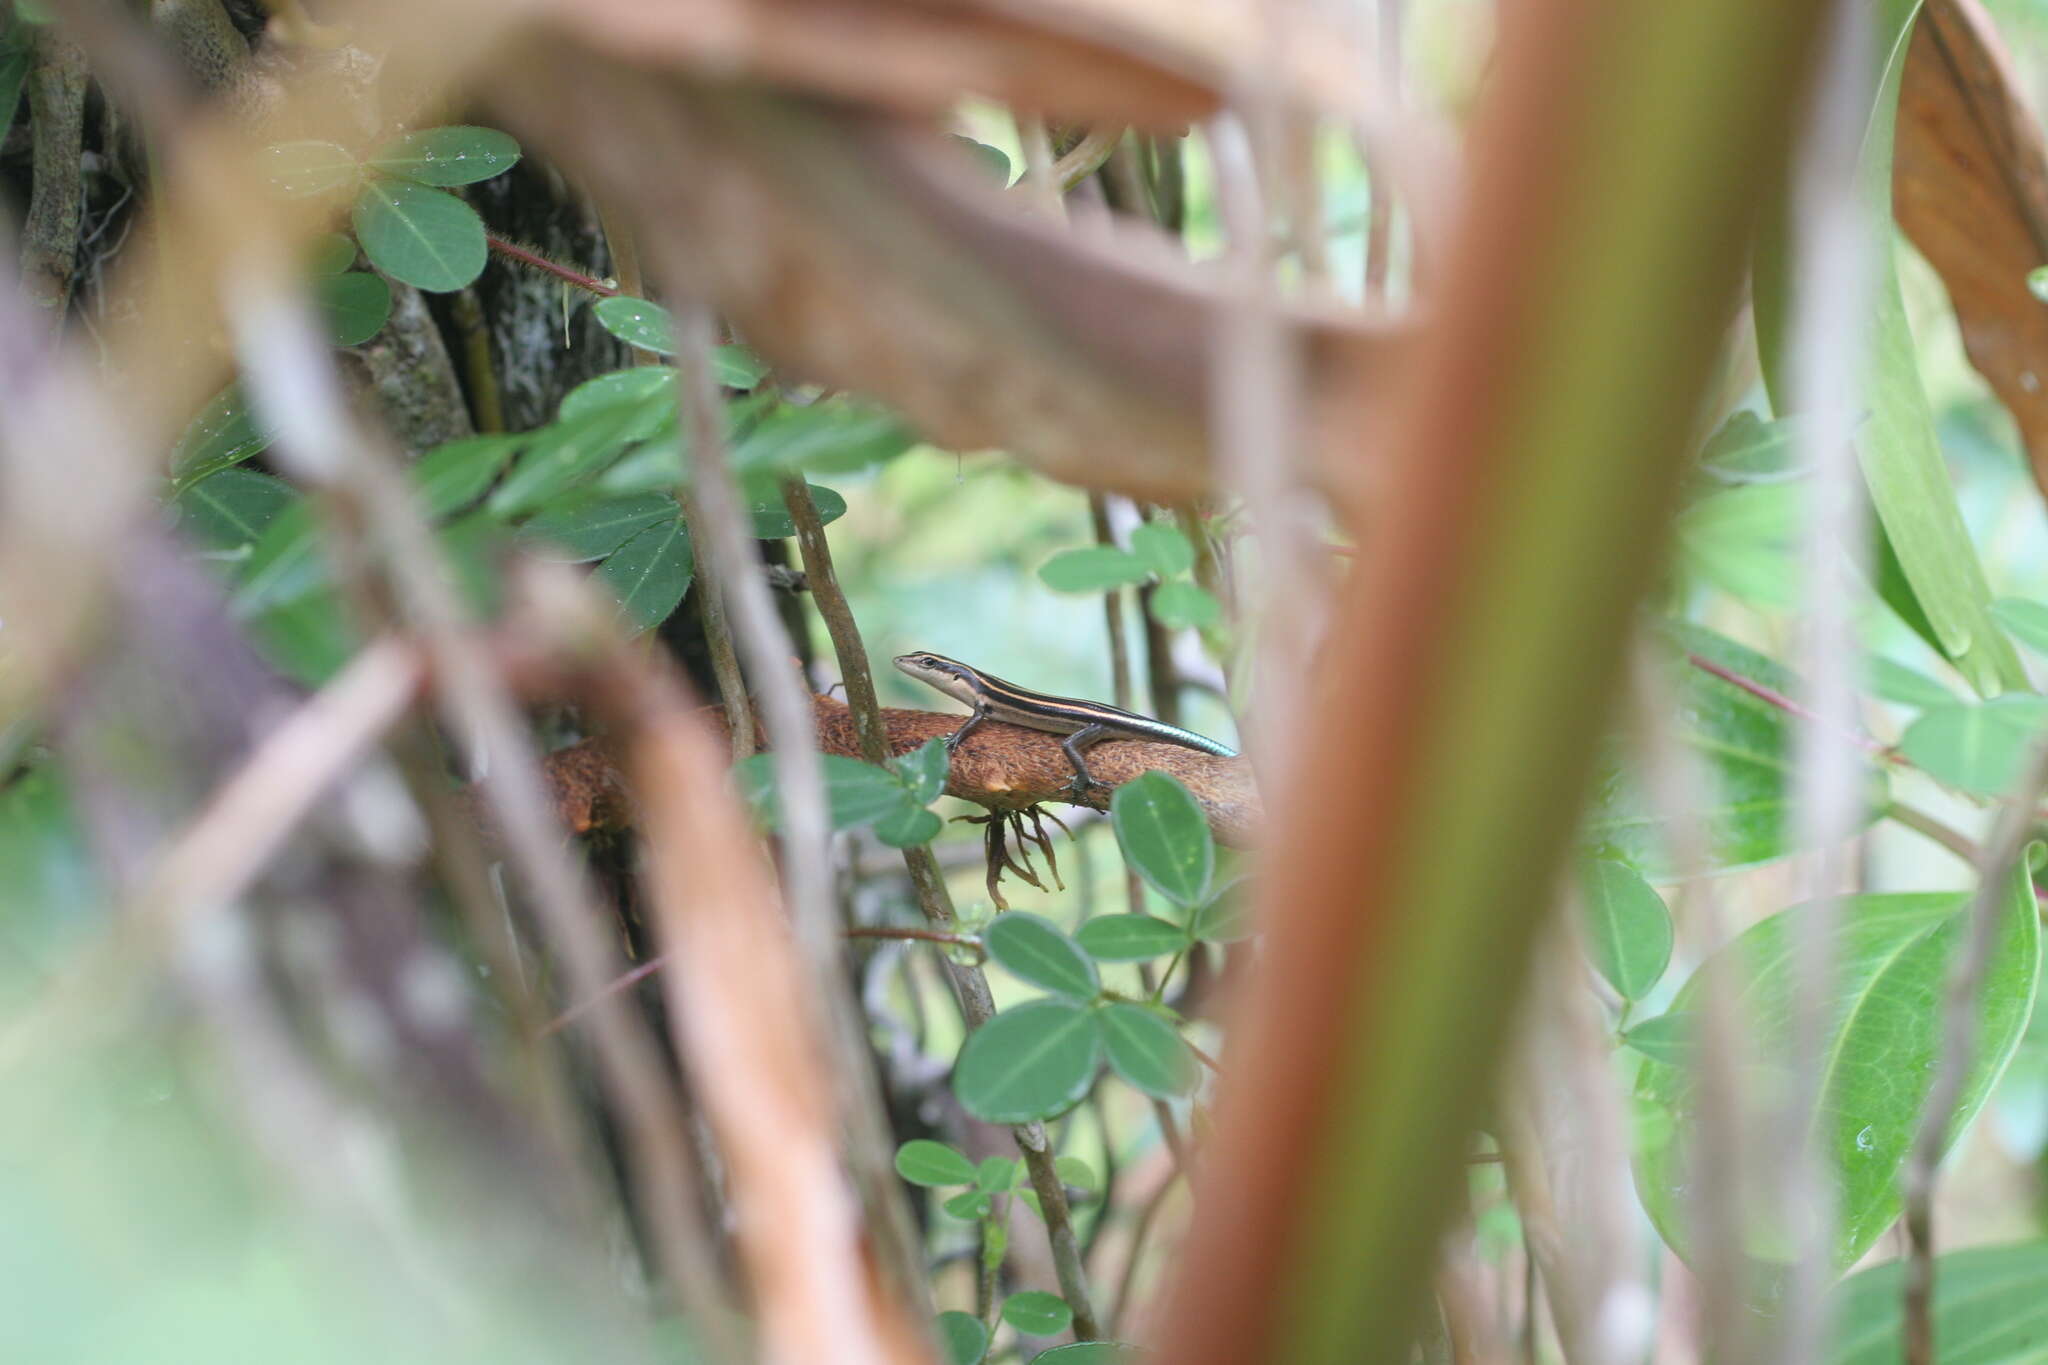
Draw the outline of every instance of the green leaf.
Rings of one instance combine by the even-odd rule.
[[[892,773],[857,760],[830,754],[822,756],[824,784],[833,828],[845,829],[873,822],[901,808],[905,798],[902,786]],[[741,792],[755,811],[771,825],[778,822],[772,755],[756,754],[736,765],[734,773]]]
[[[379,276],[366,272],[351,272],[320,277],[314,283],[315,299],[332,344],[345,347],[358,345],[368,340],[382,328],[392,310],[389,285]]]
[[[1873,113],[1862,138],[1858,178],[1878,268],[1869,310],[1856,316],[1868,329],[1828,340],[1860,351],[1868,415],[1854,441],[1882,538],[1900,571],[1908,602],[1891,590],[1884,595],[1908,616],[1922,615],[1938,648],[1982,697],[2026,686],[2026,676],[2010,643],[1990,613],[1990,593],[1935,434],[1932,410],[1920,373],[1903,294],[1889,247],[1894,134],[1908,27],[1920,7],[1911,0],[1891,0],[1881,8],[1868,51],[1883,58]],[[1790,231],[1782,218],[1770,224],[1756,253],[1753,297],[1759,349],[1776,408],[1785,409],[1787,319],[1793,295]]]
[[[467,508],[482,495],[526,437],[514,435],[487,434],[456,439],[433,449],[412,466],[411,479],[424,512],[434,520]]]
[[[732,445],[731,459],[735,470],[743,475],[805,471],[823,474],[855,472],[899,455],[913,443],[909,432],[886,413],[838,401],[825,401],[802,407],[784,405],[774,408]]]
[[[751,532],[754,538],[768,540],[785,538],[796,534],[796,528],[779,487],[771,487],[750,498]],[[808,487],[822,524],[829,524],[845,514],[847,505],[842,497],[832,489],[811,483]]]
[[[265,450],[274,438],[274,432],[259,420],[238,384],[231,384],[209,401],[182,434],[172,453],[171,467],[175,490],[180,490],[227,467],[240,463]]]
[[[950,756],[943,736],[935,736],[917,748],[891,760],[891,766],[904,781],[912,799],[921,806],[942,795],[950,770]]]
[[[1091,1195],[1099,1193],[1101,1187],[1099,1179],[1093,1167],[1082,1158],[1070,1155],[1062,1155],[1055,1158],[1055,1172],[1063,1185],[1086,1192]]]
[[[347,149],[336,143],[310,140],[276,144],[265,149],[263,172],[273,185],[292,197],[305,197],[323,194],[354,185],[361,175],[361,166]]]
[[[1744,483],[1783,479],[1793,474],[1792,457],[1804,423],[1797,419],[1764,420],[1756,412],[1742,410],[1732,413],[1702,449],[1700,460],[1703,474],[1725,483]]]
[[[1994,602],[1991,609],[1993,617],[2023,645],[2037,653],[2048,654],[2048,604],[2031,599],[2003,598]]]
[[[695,570],[689,530],[678,517],[638,532],[600,565],[595,574],[619,602],[622,614],[635,631],[651,630],[667,618],[679,604],[689,588]]]
[[[1195,909],[1189,920],[1189,933],[1198,941],[1220,943],[1238,942],[1251,937],[1253,930],[1243,897],[1234,883],[1213,894]]]
[[[590,497],[574,498],[548,507],[520,526],[520,538],[537,556],[562,562],[585,562],[608,556],[642,531],[661,523],[680,519],[681,511],[674,499],[654,492],[614,498]]]
[[[362,187],[354,202],[351,220],[357,238],[372,263],[387,274],[423,290],[443,293],[461,289],[476,279],[486,263],[487,251],[483,222],[468,204],[448,192],[404,180],[376,179]]]
[[[1199,1078],[1198,1064],[1173,1025],[1152,1010],[1137,1004],[1114,1001],[1098,1008],[1097,1015],[1109,1064],[1124,1080],[1149,1095],[1160,1098],[1178,1098],[1193,1090]]]
[[[904,1142],[896,1153],[895,1166],[899,1175],[910,1184],[926,1187],[939,1187],[974,1184],[977,1170],[968,1158],[950,1145],[930,1140],[918,1139]]]
[[[178,528],[202,546],[217,551],[245,551],[254,545],[274,519],[299,497],[293,488],[278,478],[252,471],[230,467],[185,488],[174,501]]]
[[[672,316],[666,308],[650,301],[622,294],[599,300],[593,307],[593,314],[606,331],[629,346],[663,355],[675,355],[677,350]]]
[[[916,805],[905,804],[876,821],[873,828],[876,836],[883,843],[895,848],[911,848],[928,843],[943,831],[943,822],[937,814]]]
[[[977,1190],[972,1190],[947,1198],[941,1206],[948,1215],[964,1221],[973,1221],[986,1216],[991,1209],[991,1201],[987,1194]]]
[[[259,611],[248,622],[250,635],[268,661],[287,677],[306,687],[323,687],[347,663],[362,643],[339,596],[330,588],[322,587]]]
[[[1137,1348],[1125,1343],[1105,1341],[1074,1342],[1052,1348],[1033,1357],[1032,1365],[1045,1361],[1049,1365],[1129,1365],[1139,1359]]]
[[[1589,860],[1580,868],[1588,953],[1601,973],[1624,1000],[1640,1000],[1657,984],[1669,962],[1673,945],[1673,924],[1667,907],[1655,890],[1633,868],[1610,859]]]
[[[1010,972],[1026,982],[1082,1002],[1094,999],[1102,987],[1093,961],[1065,932],[1048,920],[1033,914],[1014,912],[996,916],[983,932],[983,941],[991,956]]]
[[[352,268],[357,255],[357,248],[353,239],[346,234],[326,233],[314,239],[307,252],[306,263],[307,272],[317,277],[338,275]]]
[[[472,126],[446,126],[426,129],[406,135],[372,158],[371,164],[381,172],[431,186],[450,187],[482,181],[510,169],[521,157],[517,141],[496,129]]]
[[[1004,1321],[1026,1335],[1049,1336],[1066,1330],[1073,1320],[1072,1309],[1061,1296],[1042,1291],[1021,1291],[1010,1296],[1004,1303],[1001,1315]]]
[[[1048,587],[1065,592],[1098,592],[1145,581],[1151,573],[1143,561],[1131,554],[1111,546],[1095,545],[1063,551],[1055,555],[1040,568],[1039,577]]]
[[[1955,704],[1927,709],[1906,731],[1899,747],[1906,757],[1937,780],[1968,791],[1991,795],[2006,793],[2017,783],[2029,745],[2048,728],[2048,698],[2025,694],[2010,694],[1977,704]]]
[[[1213,626],[1221,620],[1221,606],[1212,595],[1192,582],[1174,581],[1158,585],[1150,599],[1151,614],[1161,625],[1171,629],[1200,629]]]
[[[990,1336],[988,1327],[972,1314],[958,1311],[947,1311],[936,1315],[936,1330],[944,1349],[946,1365],[979,1365],[986,1353]]]
[[[1643,1055],[1668,1066],[1683,1067],[1691,1065],[1698,1049],[1698,1020],[1693,1014],[1673,1012],[1641,1021],[1622,1035],[1622,1042]]]
[[[1790,484],[1754,484],[1730,488],[1700,499],[1682,511],[1675,526],[1680,564],[1689,573],[1743,601],[1782,609],[1797,606],[1802,580],[1796,566],[1802,522],[1802,489]]]
[[[1945,985],[1967,920],[1965,893],[1844,896],[1837,902],[1828,949],[1837,965],[1817,1086],[1799,1098],[1835,1175],[1838,1221],[1833,1260],[1839,1269],[1856,1262],[1900,1212],[1899,1173],[1917,1127],[1938,1052]],[[1978,998],[1978,1028],[1970,1073],[1950,1129],[1951,1143],[1975,1115],[2015,1051],[2033,1006],[2039,971],[2039,931],[2032,888],[2022,867],[2008,886],[1996,946]],[[1722,987],[1743,1001],[1767,1075],[1790,1076],[1794,1025],[1794,945],[1802,918],[1817,911],[1802,905],[1759,922],[1703,964],[1671,1004],[1674,1015],[1697,1011],[1707,973],[1723,973]],[[1673,1112],[1668,1137],[1638,1152],[1638,1191],[1663,1237],[1684,1255],[1692,1245],[1685,1222],[1690,1161],[1684,1143],[1697,1130],[1699,1097],[1687,1068],[1646,1060],[1637,1075],[1638,1098]],[[1754,1225],[1744,1233],[1749,1254],[1766,1261],[1786,1260],[1791,1250],[1787,1228]]]
[[[1053,1117],[1077,1103],[1087,1092],[1102,1061],[1102,1037],[1089,1010],[1059,998],[1041,998],[1000,1012],[968,1036],[958,1056],[953,1079],[954,1091],[968,1112],[986,1121],[1012,1124]]]
[[[4,137],[13,122],[20,96],[33,62],[33,51],[26,43],[15,44],[0,38],[0,137]]]
[[[565,423],[595,415],[600,410],[629,405],[641,418],[629,426],[621,439],[632,440],[648,439],[676,420],[678,411],[676,370],[666,366],[649,365],[633,367],[596,376],[577,385],[563,399],[558,410],[558,419]]]
[[[1878,696],[1887,701],[1920,709],[1956,703],[1960,698],[1937,680],[1881,655],[1871,657],[1871,686]]]
[[[735,343],[727,343],[715,347],[713,352],[714,374],[717,381],[723,387],[745,392],[753,390],[768,373],[767,364],[746,346]]]
[[[0,788],[0,998],[4,998],[15,965],[54,968],[66,948],[80,936],[105,928],[112,905],[102,866],[79,832],[65,778],[55,767],[37,765]]]
[[[1095,917],[1078,927],[1075,937],[1080,946],[1098,961],[1111,962],[1145,961],[1187,949],[1192,941],[1189,931],[1168,921],[1147,915],[1120,914]]]
[[[1179,781],[1154,770],[1120,786],[1112,796],[1111,813],[1119,843],[1129,864],[1152,886],[1176,905],[1191,907],[1200,903],[1208,892],[1214,873],[1214,841],[1199,805]]]
[[[1673,657],[1671,677],[1676,698],[1676,733],[1696,750],[1715,782],[1681,818],[1703,822],[1716,867],[1741,867],[1769,861],[1792,852],[1791,788],[1796,751],[1785,713],[1756,695],[1688,661],[1688,654],[1787,696],[1799,695],[1800,682],[1774,661],[1710,631],[1684,622],[1666,621],[1658,631]],[[1670,813],[1652,806],[1612,749],[1602,761],[1584,832],[1591,852],[1634,865],[1653,881],[1671,880],[1686,872],[1672,863],[1673,841],[1662,824]],[[1877,762],[1864,760],[1868,819],[1885,804],[1885,775]]]
[[[1018,1163],[1010,1158],[995,1156],[986,1159],[977,1166],[975,1182],[978,1189],[992,1194],[1008,1191],[1016,1182],[1018,1171]]]
[[[2020,1365],[2040,1359],[2042,1342],[2048,1341],[2048,1296],[2041,1289],[2048,1281],[2048,1240],[1984,1246],[1943,1254],[1935,1259],[1932,1322],[1940,1365]],[[1898,1259],[1851,1275],[1830,1295],[1830,1317],[1835,1325],[1822,1365],[1897,1365],[1901,1358],[1901,1310],[1906,1262]]]
[[[243,619],[301,599],[330,585],[327,566],[320,552],[317,523],[309,504],[302,500],[278,512],[255,543],[240,573],[231,607]]]
[[[1189,571],[1195,563],[1194,548],[1183,533],[1175,526],[1162,522],[1145,522],[1134,528],[1130,538],[1130,552],[1159,578],[1164,579]]]
[[[526,452],[493,494],[488,505],[500,517],[514,517],[540,508],[563,493],[588,481],[619,459],[643,420],[642,411],[629,403],[600,407],[573,420],[558,422],[531,435]]]

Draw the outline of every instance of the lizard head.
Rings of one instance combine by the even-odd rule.
[[[973,671],[966,666],[944,656],[925,651],[919,651],[896,656],[893,662],[900,671],[970,706],[975,704],[976,694],[973,684]]]

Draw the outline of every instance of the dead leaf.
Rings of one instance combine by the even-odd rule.
[[[2037,484],[2048,490],[2048,306],[2029,292],[2027,274],[2048,261],[2048,158],[2035,117],[2025,104],[2000,37],[1978,0],[1929,0],[1915,25],[1902,80],[1893,181],[1894,209],[1898,222],[1943,280],[1958,318],[1968,356],[2018,422]]]

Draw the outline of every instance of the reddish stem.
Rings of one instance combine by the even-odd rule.
[[[550,260],[537,252],[492,234],[486,234],[486,243],[491,250],[535,269],[554,276],[578,288],[603,297],[618,297],[621,292],[618,288],[603,281]]]
[[[1811,722],[1822,723],[1820,717],[1794,700],[1762,683],[1735,672],[1696,653],[1688,652],[1685,657],[1689,663],[1703,671],[1747,692],[1774,707]],[[1891,763],[1903,762],[1903,757],[1876,740],[1857,731],[1831,727],[1869,752]]]

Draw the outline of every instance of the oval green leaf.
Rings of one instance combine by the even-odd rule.
[[[1792,852],[1791,789],[1795,749],[1784,711],[1744,688],[1697,665],[1688,655],[1787,696],[1799,695],[1801,683],[1774,661],[1718,634],[1684,622],[1666,621],[1658,631],[1669,654],[1677,736],[1696,751],[1714,781],[1682,818],[1704,826],[1715,867],[1733,868],[1767,862]],[[1687,872],[1673,861],[1674,840],[1663,824],[1672,814],[1647,799],[1634,776],[1611,747],[1602,760],[1585,827],[1586,843],[1593,853],[1631,864],[1653,881],[1673,880]],[[1861,760],[1867,790],[1866,819],[1873,818],[1886,801],[1886,778],[1880,766],[1866,757]]]
[[[538,557],[563,562],[586,562],[612,554],[638,533],[665,521],[680,518],[680,509],[674,499],[661,494],[645,493],[615,498],[580,498],[546,508],[520,527],[520,540]]]
[[[375,179],[357,194],[350,217],[356,236],[372,263],[392,277],[430,292],[451,292],[472,283],[482,271],[487,257],[485,230],[480,218],[470,206],[450,193],[405,180]]]
[[[1090,1011],[1063,999],[1043,998],[1002,1011],[969,1035],[959,1054],[953,1078],[954,1090],[967,1111],[986,1121],[1012,1124],[1053,1117],[1084,1098],[1102,1062],[1102,1038]]]
[[[1065,592],[1098,592],[1145,581],[1151,574],[1145,563],[1132,554],[1112,546],[1094,545],[1059,552],[1040,567],[1039,577],[1048,587]]]
[[[909,1183],[924,1187],[939,1187],[974,1184],[976,1176],[976,1166],[963,1154],[948,1144],[918,1138],[904,1143],[897,1150],[894,1164],[899,1175]]]
[[[2024,694],[2008,694],[1980,704],[1957,704],[1927,709],[1906,731],[1899,746],[1904,755],[1935,779],[1967,791],[1990,795],[2005,793],[2016,783],[2030,744],[2048,728],[2048,698]]]
[[[381,329],[389,316],[392,302],[389,285],[381,277],[367,272],[353,271],[346,273],[321,277],[314,282],[315,299],[331,343],[338,346],[355,346],[367,341]]]
[[[672,519],[639,532],[600,565],[595,576],[612,592],[626,621],[638,632],[653,628],[669,617],[685,595],[694,575],[694,561],[688,529],[680,519]]]
[[[751,498],[749,507],[752,523],[752,535],[758,539],[780,539],[796,535],[796,527],[779,489],[771,488]],[[842,496],[828,487],[812,484],[808,487],[822,524],[829,524],[845,514],[847,505]]]
[[[676,351],[673,320],[667,309],[650,301],[625,295],[600,299],[593,307],[593,313],[607,332],[630,346],[664,355],[674,355]]]
[[[187,487],[174,501],[178,529],[202,546],[215,551],[245,552],[259,540],[278,515],[299,498],[295,490],[280,479],[250,470],[228,468]]]
[[[1083,949],[1099,962],[1128,962],[1145,961],[1186,949],[1193,942],[1188,930],[1171,922],[1148,915],[1121,914],[1096,917],[1083,923],[1076,932],[1075,939]]]
[[[950,757],[943,736],[936,736],[915,749],[892,760],[891,766],[905,782],[912,799],[921,805],[935,799],[942,794],[950,772]]]
[[[1620,1041],[1644,1056],[1669,1066],[1682,1067],[1690,1065],[1698,1050],[1698,1021],[1691,1013],[1668,1013],[1642,1021],[1626,1031]]]
[[[602,409],[628,404],[643,414],[641,426],[634,428],[628,439],[647,439],[677,416],[677,373],[669,366],[644,365],[606,373],[580,383],[561,399],[557,417],[565,423],[590,416]]]
[[[1111,812],[1119,843],[1129,864],[1152,886],[1176,905],[1193,908],[1207,895],[1214,872],[1214,842],[1201,809],[1181,782],[1154,770],[1120,786],[1112,797]]]
[[[2036,1240],[2007,1245],[1976,1247],[1936,1257],[1932,1309],[1933,1338],[1939,1345],[1939,1365],[2016,1365],[2040,1359],[2048,1327],[2048,1242]],[[1830,1296],[1830,1317],[1835,1325],[1823,1361],[1825,1365],[1897,1365],[1901,1358],[1901,1310],[1905,1262],[1896,1260],[1860,1272],[1843,1281]]]
[[[1632,868],[1610,859],[1587,860],[1581,867],[1581,885],[1588,952],[1599,971],[1625,1000],[1640,1000],[1656,985],[1669,963],[1673,945],[1673,927],[1670,913],[1658,893]]]
[[[230,466],[246,461],[267,448],[275,436],[267,424],[261,423],[238,385],[232,384],[214,396],[187,427],[174,448],[171,464],[174,484],[179,490]]]
[[[1939,1044],[1941,1000],[1966,917],[1964,894],[1850,895],[1839,900],[1830,936],[1837,972],[1819,1083],[1808,1097],[1808,1120],[1835,1173],[1837,1218],[1834,1264],[1845,1269],[1867,1250],[1900,1213],[1899,1174],[1919,1121]],[[1976,1114],[2015,1050],[2031,1013],[2039,971],[2039,935],[2033,891],[2022,870],[2007,888],[2003,921],[1979,998],[1978,1028],[1972,1066],[1950,1132],[1951,1142]],[[1706,972],[1728,973],[1724,986],[1745,1004],[1765,1067],[1789,1073],[1793,1030],[1793,941],[1799,918],[1814,911],[1803,905],[1761,921],[1703,964],[1672,1003],[1674,1015],[1697,1010]],[[1664,1238],[1684,1255],[1692,1246],[1687,1226],[1688,1135],[1698,1131],[1698,1096],[1687,1069],[1646,1060],[1638,1074],[1637,1096],[1673,1113],[1668,1135],[1638,1152],[1637,1181],[1642,1200]],[[1781,1261],[1790,1256],[1790,1239],[1783,1228],[1747,1228],[1747,1250],[1760,1260]]]
[[[487,434],[456,439],[431,450],[412,467],[411,478],[422,508],[430,518],[438,519],[464,509],[480,498],[525,438],[521,435]]]
[[[1993,602],[1990,613],[2019,642],[2037,653],[2048,654],[2048,604],[2033,599],[2003,598]]]
[[[1063,1185],[1091,1195],[1100,1192],[1100,1181],[1093,1167],[1085,1160],[1077,1156],[1063,1155],[1055,1158],[1055,1172]]]
[[[937,1315],[935,1326],[944,1350],[947,1365],[979,1365],[986,1353],[990,1335],[987,1326],[971,1314],[958,1311],[947,1311]]]
[[[297,141],[273,145],[264,150],[263,174],[279,189],[292,197],[305,197],[327,193],[353,185],[361,174],[361,166],[350,152],[339,144],[323,141]]]
[[[896,810],[878,819],[874,825],[874,833],[881,842],[895,848],[909,848],[928,843],[943,831],[943,822],[937,814],[907,802]]]
[[[357,254],[356,244],[347,234],[327,233],[315,238],[307,253],[307,272],[316,276],[338,275],[349,269],[354,264]]]
[[[946,1213],[955,1218],[965,1221],[974,1221],[987,1215],[992,1205],[988,1195],[978,1190],[971,1190],[947,1198],[941,1206]]]
[[[525,454],[491,497],[489,506],[497,516],[513,517],[536,510],[567,491],[589,481],[617,461],[631,443],[643,418],[640,410],[630,403],[600,407],[572,420],[561,421],[532,434]]]
[[[805,471],[823,474],[854,472],[895,457],[912,446],[911,434],[887,413],[835,400],[798,407],[785,405],[774,408],[734,443],[731,456],[734,469],[744,475]]]
[[[1884,656],[1874,656],[1870,661],[1870,684],[1876,695],[1887,701],[1918,709],[1955,704],[1961,699],[1937,680]]]
[[[1139,1359],[1138,1348],[1125,1343],[1102,1341],[1072,1343],[1052,1348],[1033,1357],[1032,1365],[1045,1362],[1049,1365],[1129,1365]]]
[[[898,810],[905,798],[902,786],[892,773],[860,761],[839,755],[822,755],[823,777],[831,821],[835,829],[849,828],[873,822]],[[779,820],[771,754],[753,754],[734,768],[735,781],[752,808],[771,826]]]
[[[976,1187],[990,1194],[1005,1192],[1015,1184],[1019,1168],[1018,1162],[1010,1158],[995,1156],[981,1162],[976,1171]]]
[[[1001,1314],[1004,1321],[1024,1334],[1034,1336],[1049,1336],[1066,1330],[1073,1320],[1072,1310],[1065,1300],[1058,1295],[1042,1291],[1021,1291],[1010,1296],[1005,1302]]]
[[[1171,1023],[1144,1006],[1116,1001],[1101,1007],[1097,1013],[1109,1064],[1123,1079],[1147,1094],[1159,1098],[1177,1098],[1191,1092],[1199,1079],[1198,1063]]]
[[[1150,613],[1161,625],[1171,629],[1203,629],[1217,624],[1221,619],[1221,606],[1212,595],[1192,582],[1173,581],[1158,585],[1150,600]]]
[[[1022,980],[1079,1001],[1091,1001],[1100,991],[1100,981],[1093,961],[1065,932],[1048,920],[1033,914],[1016,912],[999,915],[985,929],[982,941],[996,961]]]
[[[1162,522],[1146,522],[1134,528],[1130,537],[1130,551],[1162,580],[1186,572],[1193,567],[1195,560],[1194,548],[1185,535],[1175,526]]]
[[[484,127],[458,125],[425,129],[407,135],[374,157],[371,164],[381,172],[431,186],[449,187],[469,184],[496,176],[514,166],[522,155],[516,140],[499,130]]]

